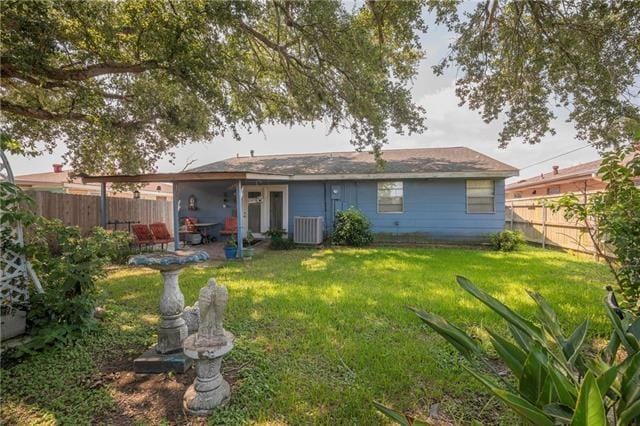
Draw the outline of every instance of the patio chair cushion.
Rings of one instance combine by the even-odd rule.
[[[185,217],[185,224],[187,232],[194,233],[198,233],[198,229],[195,225],[197,222],[197,218],[189,217]]]
[[[225,218],[224,228],[220,231],[221,236],[222,235],[231,235],[237,233],[237,218],[232,216]]]
[[[149,227],[152,233],[156,243],[167,243],[173,241],[173,239],[167,228],[166,224],[160,222],[156,222],[158,223],[153,223],[149,225]]]
[[[136,240],[136,244],[151,244],[155,243],[154,237],[148,225],[144,224],[132,224],[132,231]]]

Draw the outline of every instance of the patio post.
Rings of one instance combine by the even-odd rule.
[[[174,182],[172,186],[172,192],[173,214],[173,222],[174,244],[174,250],[178,250],[180,246],[179,228],[180,224],[179,222],[180,218],[179,219],[180,201],[178,195],[177,186],[177,182]]]
[[[107,199],[106,182],[101,182],[100,187],[100,226],[105,229],[107,228],[108,213],[107,212]]]
[[[242,181],[238,180],[236,188],[236,201],[237,223],[237,257],[242,259],[243,253],[243,203],[243,198]]]

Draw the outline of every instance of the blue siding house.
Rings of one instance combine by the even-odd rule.
[[[236,218],[238,241],[249,231],[258,238],[270,229],[282,229],[291,235],[296,217],[322,218],[325,236],[332,231],[336,213],[350,207],[359,208],[369,219],[378,239],[433,241],[471,242],[485,239],[487,234],[501,230],[504,224],[505,179],[518,174],[517,169],[473,150],[463,147],[437,148],[385,150],[381,161],[377,161],[372,154],[364,152],[344,152],[236,157],[198,167],[179,173],[160,173],[145,175],[84,177],[85,182],[106,182],[173,182],[174,208],[174,237],[178,243],[179,227],[188,218],[194,218],[197,222],[211,225],[210,234],[218,238],[222,226],[228,218]]]
[[[331,233],[336,212],[353,206],[362,211],[369,219],[378,238],[465,242],[482,240],[489,233],[501,230],[504,224],[504,179],[519,174],[517,169],[468,148],[446,148],[385,150],[381,164],[368,152],[350,152],[236,157],[188,170],[198,180],[174,182],[174,198],[179,204],[180,217],[195,217],[201,222],[222,223],[225,217],[240,215],[239,220],[245,234],[247,230],[258,236],[273,228],[280,228],[292,233],[294,216],[324,217],[325,234]],[[222,178],[234,172],[240,179],[200,181],[208,176]]]

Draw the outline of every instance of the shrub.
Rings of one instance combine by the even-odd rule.
[[[373,235],[370,222],[362,212],[354,207],[350,207],[349,209],[336,213],[335,228],[332,239],[335,244],[342,245],[346,245],[359,247],[369,245],[373,240]]]
[[[633,147],[629,147],[604,154],[598,173],[607,186],[604,191],[594,194],[585,202],[574,194],[567,194],[551,206],[555,212],[562,209],[566,220],[576,220],[584,225],[598,255],[605,260],[614,276],[625,307],[634,311],[637,315],[640,314],[640,213],[640,189],[635,182],[640,176],[640,153]],[[636,133],[640,136],[640,125]]]
[[[274,250],[289,250],[294,248],[295,244],[293,240],[289,238],[284,238],[284,230],[280,229],[270,229],[264,234],[270,237],[270,248]]]
[[[476,341],[461,329],[435,314],[411,308],[426,324],[452,344],[474,367],[466,369],[491,392],[528,423],[539,425],[568,424],[577,425],[619,425],[640,424],[640,318],[635,318],[632,312],[619,309],[612,292],[605,306],[611,324],[611,336],[608,345],[596,355],[585,341],[589,324],[587,319],[570,333],[564,333],[552,308],[539,293],[528,292],[539,308],[535,321],[524,318],[462,277],[456,277],[460,286],[504,319],[511,336],[505,338],[493,330],[485,329],[497,355],[514,376],[515,383],[496,370],[490,358]],[[378,409],[400,424],[412,424],[414,419],[376,403]]]
[[[519,231],[504,230],[490,235],[490,243],[492,247],[496,250],[508,252],[517,250],[519,246],[521,246],[525,242],[523,233]]]
[[[32,340],[11,355],[18,357],[52,345],[61,346],[68,344],[81,334],[89,330],[94,323],[93,317],[96,295],[95,282],[105,275],[105,266],[111,262],[122,262],[129,253],[130,236],[122,232],[108,232],[98,228],[94,229],[91,235],[84,237],[78,227],[66,226],[59,220],[49,220],[41,217],[36,219],[29,229],[26,245],[26,253],[34,268],[44,289],[44,293],[30,292],[30,307],[27,318]]]
[[[98,254],[102,257],[106,258],[110,263],[119,264],[126,264],[129,257],[132,253],[131,245],[133,241],[131,234],[123,231],[108,231],[100,227],[94,227],[91,233],[91,238],[95,241]]]

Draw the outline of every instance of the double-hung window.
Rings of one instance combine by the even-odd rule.
[[[493,180],[467,180],[466,183],[467,209],[467,213],[495,213],[495,186]]]
[[[377,191],[377,207],[378,213],[402,213],[404,205],[403,200],[403,183],[401,180],[396,182],[378,182]]]

